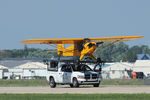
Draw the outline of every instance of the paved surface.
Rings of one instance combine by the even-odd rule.
[[[54,94],[58,93],[60,94],[65,93],[69,93],[84,94],[93,94],[98,93],[96,94],[112,93],[150,93],[150,86],[103,86],[96,88],[91,87],[87,86],[88,87],[83,86],[85,87],[75,88],[71,88],[68,86],[59,86],[55,88],[45,87],[0,87],[0,93],[16,93],[20,94],[29,93],[40,93],[45,94],[43,93],[47,94],[49,93]]]

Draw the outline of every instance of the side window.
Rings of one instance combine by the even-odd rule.
[[[70,66],[69,64],[66,68],[66,72],[72,72],[71,64]]]
[[[72,72],[72,70],[71,65],[63,65],[61,69],[61,71],[66,72]]]
[[[63,65],[61,69],[61,71],[66,72],[66,65]]]
[[[58,62],[54,61],[51,61],[49,65],[47,65],[47,70],[50,71],[57,71],[58,69]]]
[[[56,68],[58,66],[58,62],[53,61],[53,63],[52,61],[50,65],[51,67],[52,68]]]

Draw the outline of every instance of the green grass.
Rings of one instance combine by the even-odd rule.
[[[101,85],[144,85],[144,80],[140,79],[104,79],[101,83]]]
[[[24,86],[22,87],[37,86],[48,86],[48,84],[46,80],[47,79],[32,79],[30,80],[0,80],[0,87],[20,87]],[[144,80],[136,79],[104,79],[103,81],[102,79],[101,85],[142,85],[144,84]]]
[[[48,86],[48,84],[46,80],[47,79],[34,79],[28,80],[22,79],[24,80],[0,80],[0,87],[19,87],[26,86],[24,87],[33,86]]]
[[[150,100],[150,94],[0,94],[0,100]]]

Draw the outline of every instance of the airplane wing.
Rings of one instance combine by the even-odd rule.
[[[84,43],[85,40],[88,40],[88,42],[97,42],[95,43],[100,42],[116,42],[127,41],[136,39],[144,37],[142,36],[121,36],[119,37],[109,37],[95,38],[83,38],[69,39],[32,39],[21,41],[21,43],[28,44],[74,44],[78,42],[83,43]]]
[[[93,42],[112,42],[116,41],[119,42],[124,41],[128,41],[140,38],[144,37],[142,36],[121,36],[119,37],[110,37],[96,38],[88,38]]]

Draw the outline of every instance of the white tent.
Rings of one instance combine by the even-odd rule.
[[[0,65],[0,69],[8,69],[8,68],[2,65]]]
[[[29,62],[15,67],[15,68],[26,69],[46,69],[48,67],[44,64],[39,62]]]
[[[1,80],[4,76],[4,72],[7,70],[5,69],[9,69],[8,68],[2,65],[0,65],[0,78]]]
[[[121,63],[116,63],[111,65],[107,67],[102,69],[102,72],[105,73],[101,75],[103,75],[103,78],[108,78],[113,79],[120,78],[118,79],[123,78],[130,78],[132,69],[132,64],[128,63],[124,63],[120,62]]]
[[[128,63],[124,63],[120,62],[122,63],[116,63],[109,66],[105,68],[103,68],[104,71],[115,70],[131,70],[132,68],[132,64]]]
[[[134,66],[139,67],[144,67],[142,66],[149,67],[150,67],[150,60],[136,60],[135,64],[134,65]]]
[[[139,72],[143,72],[147,77],[147,74],[150,74],[150,60],[137,60],[134,65],[133,70],[134,71]]]
[[[45,77],[46,75],[47,68],[46,70],[47,66],[47,65],[44,64],[39,62],[29,62],[24,64],[23,64],[16,67],[14,68],[18,69],[22,69],[23,70],[22,75],[21,77],[26,79],[30,79],[36,77]]]

